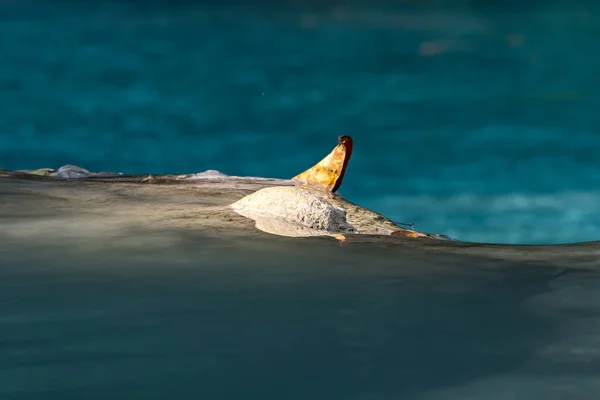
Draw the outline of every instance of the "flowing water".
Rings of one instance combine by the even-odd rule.
[[[474,2],[385,4],[255,3],[95,1],[22,1],[0,1],[0,169],[55,167],[70,163],[93,170],[132,173],[184,173],[215,169],[231,174],[288,178],[314,164],[333,147],[339,134],[353,135],[356,148],[341,191],[347,199],[397,220],[416,223],[417,229],[469,241],[504,243],[573,243],[600,239],[598,74],[600,62],[596,41],[600,28],[600,12],[592,2],[492,6]],[[123,228],[117,218],[132,218],[114,205],[100,207],[97,194],[79,197],[90,209],[74,213],[68,191],[59,195],[0,181],[0,399],[175,398],[239,399],[598,399],[600,391],[600,311],[597,243],[589,245],[584,256],[569,256],[570,248],[548,248],[543,260],[521,247],[512,248],[519,256],[464,253],[369,243],[341,245],[329,238],[289,239],[258,233],[254,237],[152,225]],[[174,209],[193,203],[188,192],[160,204]],[[141,191],[135,197],[146,208],[154,203]]]
[[[410,399],[431,399],[596,398],[600,390],[597,377],[600,360],[599,275],[596,271],[564,270],[548,266],[496,262],[462,257],[411,257],[396,249],[346,248],[312,239],[239,242],[211,240],[192,235],[162,235],[156,238],[137,233],[127,246],[99,237],[93,248],[82,252],[69,246],[13,245],[0,253],[4,262],[0,271],[0,394],[2,399],[171,398]]]
[[[596,398],[600,390],[597,377],[600,360],[598,304],[599,277],[597,272],[572,272],[556,278],[557,270],[516,264],[510,266],[449,259],[414,260],[397,252],[380,250],[376,261],[364,251],[349,251],[316,243],[278,243],[278,251],[250,250],[243,246],[187,239],[183,244],[124,251],[105,246],[101,251],[87,251],[85,258],[71,254],[68,249],[21,248],[30,254],[12,259],[0,269],[0,344],[0,392],[2,399],[161,398],[199,398],[232,399],[242,398],[339,399],[431,399]]]

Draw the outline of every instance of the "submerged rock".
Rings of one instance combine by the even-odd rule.
[[[78,178],[84,178],[89,176],[90,172],[87,170],[78,166],[72,165],[67,165],[60,167],[56,173],[56,176],[60,178],[71,178],[69,179]]]
[[[110,177],[123,175],[118,173],[110,172],[91,172],[81,167],[73,165],[66,165],[59,168],[56,172],[54,176],[61,178],[70,179],[79,179],[95,177]]]

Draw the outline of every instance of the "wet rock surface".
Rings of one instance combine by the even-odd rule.
[[[74,179],[79,178],[90,177],[90,172],[83,168],[73,165],[66,165],[59,168],[56,172],[56,176],[62,178]]]
[[[127,183],[167,184],[176,190],[178,184],[182,185],[180,190],[190,186],[208,189],[221,190],[225,196],[230,193],[232,201],[222,206],[232,206],[228,208],[237,214],[254,221],[256,228],[265,232],[282,236],[301,237],[341,234],[395,235],[424,238],[447,239],[439,235],[432,235],[403,228],[382,215],[354,204],[339,196],[293,180],[253,177],[229,176],[218,171],[212,170],[191,174],[157,175],[146,174],[132,175],[125,175],[109,172],[94,173],[75,165],[66,165],[57,169],[45,168],[35,170],[11,171],[0,171],[1,176],[23,179],[34,176],[36,180],[45,178],[83,182],[104,182],[109,185],[115,185]],[[244,193],[236,198],[239,193]]]
[[[22,170],[12,172],[28,175],[40,176],[57,178],[68,179],[80,179],[98,177],[109,177],[120,176],[123,174],[112,172],[91,172],[84,168],[74,165],[67,164],[58,168],[59,169],[47,168],[42,168],[34,170]],[[11,171],[1,170],[0,168],[0,172],[11,173]]]

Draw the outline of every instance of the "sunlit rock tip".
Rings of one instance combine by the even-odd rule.
[[[346,169],[353,150],[353,139],[349,136],[340,136],[338,139],[338,144],[328,155],[315,165],[293,178],[314,187],[321,188],[331,192],[336,192],[342,184]]]

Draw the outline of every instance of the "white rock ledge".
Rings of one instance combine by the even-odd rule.
[[[257,228],[269,233],[292,237],[324,235],[335,233],[357,233],[356,229],[346,220],[346,211],[334,205],[310,191],[296,187],[282,187],[276,186],[259,190],[243,198],[232,204],[231,208],[241,215],[254,220]]]

